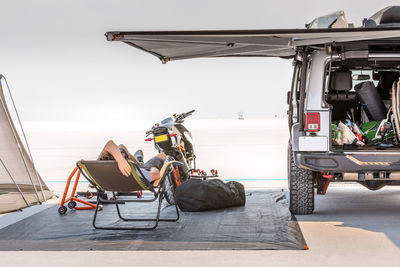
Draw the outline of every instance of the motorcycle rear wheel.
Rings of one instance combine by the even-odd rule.
[[[171,174],[168,174],[168,178],[167,176],[163,184],[164,196],[168,204],[173,205],[175,205],[175,199],[174,197],[176,186],[174,182],[171,182],[174,184],[171,184],[170,180],[172,180]]]

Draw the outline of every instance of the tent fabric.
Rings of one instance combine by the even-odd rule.
[[[53,206],[41,212],[6,227],[0,230],[0,251],[17,250],[25,250],[36,251],[47,250],[66,251],[77,250],[81,251],[96,250],[239,250],[280,249],[304,250],[306,245],[303,235],[296,219],[290,212],[288,206],[288,200],[283,192],[275,190],[248,191],[246,205],[219,210],[199,212],[181,212],[179,222],[161,222],[155,230],[151,231],[109,230],[98,230],[93,228],[92,223],[93,210],[68,210],[65,215],[60,215],[57,211],[58,206]],[[156,203],[152,202],[137,204],[128,203],[119,206],[122,213],[130,217],[140,216],[147,218],[154,216]],[[115,205],[104,205],[99,223],[112,223],[116,226],[128,223],[120,221],[115,213]],[[172,205],[164,205],[161,213],[166,218],[174,217],[175,209]],[[152,197],[151,193],[145,193],[143,197]],[[142,224],[148,225],[149,221]]]
[[[26,203],[21,196],[22,195],[18,192],[9,192],[5,193],[1,193],[0,196],[0,209],[1,213],[11,212],[17,210],[23,209],[23,208],[27,207]],[[36,194],[32,192],[28,192],[25,190],[23,190],[24,196],[27,201],[30,205],[38,203],[37,199]],[[53,194],[51,191],[47,190],[43,190],[46,199],[52,198]],[[39,196],[42,200],[42,196],[40,192]],[[38,189],[39,193],[40,189]]]
[[[13,122],[7,106],[2,87],[0,82],[0,213],[8,212],[14,210],[23,208],[29,205],[39,203],[54,196],[36,171],[32,162],[20,138]]]
[[[158,57],[164,63],[173,60],[207,57],[253,56],[264,57],[293,57],[297,46],[306,46],[321,45],[334,42],[349,42],[367,40],[395,38],[400,39],[400,27],[392,27],[388,28],[340,28],[318,29],[296,29],[264,30],[236,30],[214,31],[161,31],[107,32],[106,37],[108,41],[120,41]]]
[[[205,211],[245,205],[246,199],[244,187],[240,182],[232,181],[225,183],[221,180],[217,179],[201,180],[203,179],[189,179],[181,184],[176,190],[176,200],[179,208],[183,211]]]

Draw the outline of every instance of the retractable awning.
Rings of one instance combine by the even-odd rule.
[[[160,59],[163,63],[173,60],[206,57],[256,56],[261,57],[293,57],[295,54],[295,48],[299,46],[306,46],[321,45],[336,42],[348,42],[368,40],[377,40],[393,38],[400,38],[400,27],[380,28],[373,28],[316,29],[287,29],[259,30],[235,30],[213,31],[146,31],[124,32],[106,32],[107,41],[121,41],[152,54]]]

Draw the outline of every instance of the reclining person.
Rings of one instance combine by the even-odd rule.
[[[166,155],[162,153],[158,154],[149,160],[145,163],[143,163],[143,154],[141,150],[138,150],[135,154],[135,156],[129,153],[128,149],[124,145],[120,144],[118,147],[112,140],[109,140],[104,147],[99,156],[97,160],[116,160],[119,168],[122,174],[128,177],[131,173],[131,165],[126,161],[129,159],[135,163],[140,166],[140,170],[148,181],[151,182],[160,178],[160,170],[162,167],[166,158]]]

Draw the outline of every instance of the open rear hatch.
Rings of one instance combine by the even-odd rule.
[[[388,58],[384,61],[370,60],[369,56],[352,60],[336,62],[331,65],[327,75],[328,82],[325,97],[325,101],[332,107],[332,149],[335,151],[345,150],[356,151],[385,150],[394,151],[400,150],[400,116],[400,85],[399,81],[400,73],[400,54],[395,57],[392,48],[391,54],[382,51],[381,55],[387,54]],[[400,53],[400,47],[391,47],[397,49]],[[389,60],[390,56],[394,57]]]

